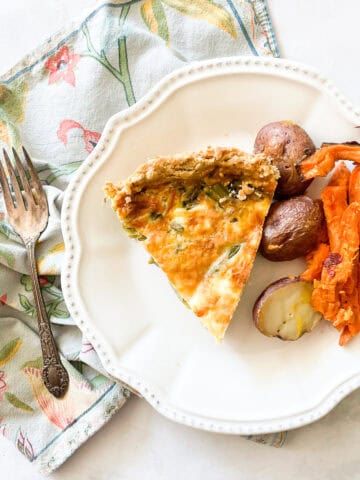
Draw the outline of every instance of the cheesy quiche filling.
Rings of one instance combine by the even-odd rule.
[[[105,189],[129,236],[141,241],[153,260],[166,274],[169,280],[185,304],[189,306],[216,338],[222,338],[234,312],[251,269],[261,236],[263,221],[270,205],[276,184],[277,172],[263,155],[250,155],[235,149],[209,149],[204,152],[155,159],[142,166],[126,181],[115,185],[111,183],[106,184]]]

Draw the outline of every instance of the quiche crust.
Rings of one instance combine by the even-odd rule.
[[[132,237],[140,240],[157,265],[162,269],[185,304],[199,317],[201,321],[218,340],[222,339],[232,317],[252,268],[261,237],[263,224],[277,184],[278,172],[267,157],[262,154],[252,155],[235,148],[209,147],[203,151],[186,153],[168,157],[157,157],[143,164],[125,180],[115,184],[108,181],[104,188],[127,233]]]
[[[188,152],[171,156],[159,156],[149,160],[137,168],[134,173],[125,180],[121,181],[114,185],[111,181],[105,185],[105,192],[112,198],[115,190],[120,197],[124,195],[129,196],[140,191],[144,188],[177,181],[177,180],[190,181],[194,181],[199,180],[216,172],[219,177],[232,174],[238,175],[240,170],[242,175],[250,174],[253,180],[257,180],[263,183],[268,179],[278,178],[278,171],[264,154],[250,154],[236,148],[216,147],[209,147],[205,150],[196,152]]]

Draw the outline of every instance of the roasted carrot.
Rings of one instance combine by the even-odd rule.
[[[340,346],[345,345],[349,340],[360,332],[360,310],[359,299],[358,276],[357,272],[358,270],[358,263],[355,267],[354,275],[348,283],[350,286],[350,291],[345,291],[349,289],[345,286],[344,290],[341,293],[341,307],[337,313],[335,321],[333,322],[333,326],[341,333],[339,341]]]
[[[356,145],[349,145],[339,144],[337,145],[325,146],[319,149],[312,155],[304,160],[300,165],[300,171],[304,180],[314,178],[320,176],[325,176],[334,168],[335,161],[340,160],[350,160],[360,164],[360,146]]]
[[[320,281],[314,281],[314,288],[312,296],[312,304],[315,310],[319,311],[328,320],[332,322],[336,321],[344,299],[342,292],[346,292],[346,288],[348,283],[349,295],[349,302],[354,309],[358,309],[358,293],[354,294],[357,300],[352,300],[351,296],[353,293],[349,286],[355,271],[358,267],[359,236],[360,210],[360,203],[354,202],[347,207],[342,215],[341,220],[337,225],[336,230],[339,236],[338,252],[331,252],[323,263],[323,267]],[[339,318],[338,324],[343,321]],[[339,187],[326,187],[329,188],[341,188]]]
[[[342,259],[337,268],[338,280],[344,285],[346,281],[350,278],[353,273],[353,270],[358,261],[359,247],[359,235],[360,213],[360,203],[354,202],[347,207],[342,216],[341,219],[339,231],[340,239],[340,245],[339,252]]]
[[[342,161],[336,166],[333,174],[328,184],[328,186],[342,186],[348,189],[350,177],[351,174],[344,161]]]
[[[311,252],[305,257],[305,261],[307,262],[307,266],[306,270],[302,273],[300,277],[304,280],[308,281],[312,281],[315,279],[320,279],[323,266],[323,263],[327,257],[330,252],[330,248],[328,244],[320,243],[315,250]]]
[[[356,146],[360,146],[360,143],[356,141],[350,141],[346,142],[340,142],[342,143],[334,142],[323,142],[321,145],[321,147],[325,147],[337,145],[345,145]]]
[[[319,311],[340,333],[339,343],[342,347],[354,336],[360,333],[360,265],[359,261],[360,225],[360,165],[350,173],[344,162],[340,162],[337,166],[329,183],[324,189],[321,196],[323,203],[329,241],[329,245],[322,243],[310,254],[305,258],[309,266],[300,277],[310,281],[313,280],[314,288],[312,296],[312,304],[315,310]],[[333,167],[336,160],[341,159],[351,160],[360,163],[360,145],[328,145],[323,147],[301,164],[301,168],[304,178],[310,178],[327,175]]]
[[[350,175],[349,186],[349,202],[360,202],[360,165],[355,167],[352,171]]]
[[[342,265],[346,266],[347,270],[345,273],[344,281],[347,281],[352,272],[354,265],[358,260],[359,250],[359,234],[360,212],[360,203],[356,202],[352,202],[346,209],[341,218],[340,226],[341,244],[339,252],[343,259]]]
[[[347,326],[345,326],[342,332],[340,337],[339,344],[340,346],[344,346],[352,337],[351,332],[350,334],[349,327]]]
[[[330,250],[334,252],[338,251],[339,242],[340,238],[339,233],[340,220],[348,205],[347,202],[347,188],[343,186],[329,186],[324,188],[321,195],[327,227],[330,246]]]
[[[332,289],[330,292],[329,285],[325,285],[322,281],[318,281],[314,280],[314,288],[311,299],[311,303],[315,311],[317,311],[321,313],[325,319],[331,322],[334,322],[338,313],[340,307],[340,303],[337,297],[336,292],[336,284],[331,285]]]
[[[359,281],[359,263],[358,261],[354,263],[352,276],[346,283],[341,293],[342,298],[341,301],[342,307],[339,311],[334,326],[342,326],[342,332],[340,337],[339,344],[343,345],[360,332],[360,314],[359,293],[359,289],[358,285]]]
[[[337,166],[328,185],[323,191],[321,196],[325,214],[329,245],[323,242],[319,244],[317,248],[306,257],[307,268],[301,276],[304,280],[313,281],[314,288],[311,301],[314,309],[322,313],[325,318],[340,332],[339,344],[344,345],[354,336],[360,333],[360,265],[359,261],[360,227],[360,165],[350,173],[345,163],[341,162]],[[350,160],[356,163],[360,164],[360,144],[355,142],[346,144],[330,144],[324,145],[311,156],[301,163],[299,169],[304,179],[309,179],[319,176],[325,176],[332,170],[337,160]]]

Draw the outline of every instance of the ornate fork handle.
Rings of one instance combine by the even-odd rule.
[[[32,283],[37,314],[39,333],[44,365],[43,367],[42,376],[46,387],[54,396],[58,398],[62,397],[68,388],[69,380],[68,374],[61,362],[54,339],[45,307],[44,301],[41,293],[36,263],[35,252],[35,241],[30,241],[26,243],[26,248],[30,265],[30,272]]]

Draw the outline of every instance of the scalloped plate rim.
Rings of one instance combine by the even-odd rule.
[[[346,396],[360,387],[360,372],[334,388],[314,407],[298,414],[266,420],[233,420],[208,417],[182,410],[173,405],[164,398],[155,394],[151,385],[147,385],[138,374],[134,376],[118,367],[109,349],[98,340],[96,330],[88,319],[79,314],[79,301],[76,297],[75,283],[69,280],[76,277],[75,271],[81,255],[81,245],[75,247],[72,241],[72,234],[77,238],[77,233],[74,224],[77,213],[77,202],[86,183],[105,160],[105,152],[114,130],[132,125],[156,108],[170,95],[180,87],[199,79],[233,73],[254,73],[275,75],[309,83],[320,91],[335,99],[338,109],[355,125],[360,124],[360,114],[331,81],[315,68],[290,60],[267,57],[239,57],[220,58],[193,63],[171,73],[165,77],[134,105],[110,117],[106,124],[102,135],[98,144],[72,177],[65,193],[61,217],[61,222],[65,245],[65,256],[61,276],[61,281],[65,300],[71,315],[77,325],[87,338],[95,343],[95,348],[105,369],[113,378],[122,382],[149,402],[155,409],[166,417],[179,423],[204,430],[232,434],[242,434],[246,435],[275,432],[299,427],[314,422],[328,413]]]

